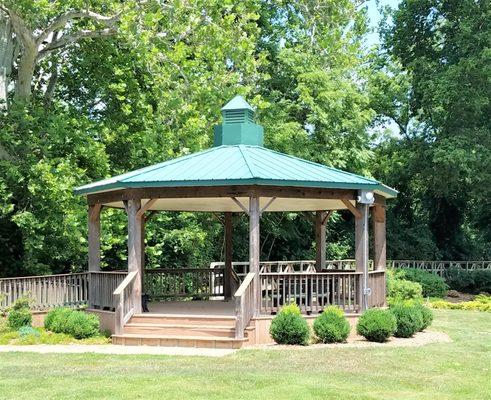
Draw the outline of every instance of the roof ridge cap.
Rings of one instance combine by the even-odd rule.
[[[253,164],[249,158],[243,150],[243,149],[245,146],[246,145],[239,144],[237,146],[248,168],[252,178],[257,178],[255,171],[255,168]],[[257,147],[261,147],[259,146],[254,146]]]

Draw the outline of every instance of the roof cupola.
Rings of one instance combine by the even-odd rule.
[[[223,120],[222,124],[214,127],[214,147],[225,145],[236,145],[241,144],[263,146],[264,138],[264,131],[262,126],[254,123],[254,110],[245,100],[242,96],[236,96],[221,109]]]

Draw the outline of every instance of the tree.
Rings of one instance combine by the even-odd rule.
[[[67,10],[59,9],[54,12],[52,7],[43,7],[41,2],[23,1],[1,1],[0,6],[0,35],[5,46],[0,59],[1,64],[0,83],[0,100],[7,101],[7,89],[13,64],[17,65],[17,73],[15,87],[15,97],[26,101],[31,95],[31,86],[36,66],[46,57],[53,52],[64,48],[84,38],[93,38],[113,35],[116,31],[116,24],[119,19],[119,14],[106,16],[90,10],[72,10],[73,3],[78,4],[78,1],[70,2],[65,2],[63,8]],[[102,25],[101,30],[88,25],[87,21],[92,21],[94,26]],[[53,72],[58,67],[53,66]],[[79,20],[84,20],[80,25]]]
[[[413,129],[404,132],[404,138],[392,140],[394,144],[380,147],[380,154],[387,157],[388,164],[382,176],[406,182],[398,203],[405,202],[411,197],[410,211],[421,226],[426,225],[440,256],[453,259],[464,259],[470,257],[489,257],[491,236],[490,227],[491,148],[490,101],[491,86],[489,65],[490,59],[489,48],[491,33],[491,5],[488,1],[410,0],[401,2],[398,9],[391,12],[393,23],[382,28],[387,63],[400,66],[410,85],[407,102],[397,109],[406,110]],[[393,107],[379,102],[381,114],[393,115]],[[391,95],[397,96],[397,89],[389,87]],[[403,169],[396,167],[398,162],[402,163]],[[378,84],[378,93],[383,88]],[[393,172],[398,170],[402,175]]]

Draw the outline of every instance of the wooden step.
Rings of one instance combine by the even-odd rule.
[[[236,318],[235,316],[209,316],[197,315],[163,314],[149,314],[145,313],[143,314],[136,314],[132,316],[129,322],[131,323],[148,324],[160,324],[183,325],[190,325],[194,326],[199,325],[235,328]]]
[[[131,346],[140,346],[144,345],[149,346],[178,347],[218,348],[237,349],[242,347],[247,341],[247,339],[238,340],[233,338],[197,336],[190,336],[154,335],[131,334],[116,335],[112,335],[112,344]]]
[[[189,336],[212,337],[222,337],[235,338],[235,328],[224,326],[197,324],[192,325],[188,324],[170,324],[165,320],[166,323],[137,323],[131,322],[125,325],[123,332],[125,334],[143,334],[171,336]]]

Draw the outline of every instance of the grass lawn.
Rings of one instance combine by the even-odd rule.
[[[312,399],[491,399],[491,313],[453,310],[435,310],[435,320],[431,329],[447,332],[453,339],[452,343],[431,344],[420,347],[383,348],[296,349],[292,351],[274,350],[245,350],[223,358],[150,356],[119,356],[84,354],[76,355],[16,353],[0,354],[0,399]]]

